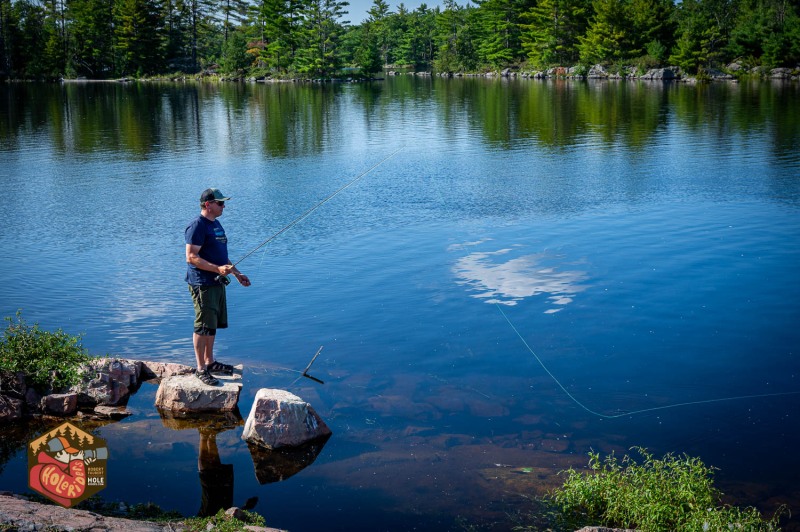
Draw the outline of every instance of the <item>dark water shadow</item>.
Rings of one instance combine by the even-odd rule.
[[[314,462],[331,436],[327,435],[316,439],[299,447],[270,450],[248,443],[257,481],[262,485],[270,483],[280,482],[287,479],[303,470]]]

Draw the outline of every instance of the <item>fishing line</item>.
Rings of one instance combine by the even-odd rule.
[[[252,369],[254,368],[268,370],[277,370],[297,373],[300,375],[288,386],[292,386],[295,384],[301,379],[305,377],[319,384],[324,384],[324,381],[308,373],[309,370],[321,352],[324,346],[320,346],[303,371],[280,366],[263,366],[259,368],[258,366],[247,366]]]
[[[615,414],[604,414],[596,411],[588,407],[573,395],[558,379],[547,367],[507,316],[498,303],[494,304],[506,321],[522,342],[525,347],[533,356],[539,364],[550,377],[567,396],[577,405],[589,413],[605,419],[611,419],[686,406],[715,403],[747,399],[795,395],[800,394],[800,391],[790,392],[781,392],[735,396],[713,399],[690,401],[636,410]]]
[[[340,193],[354,184],[402,150],[404,146],[401,146],[372,166],[342,186],[337,190],[307,210],[288,224],[272,235],[263,241],[233,264],[234,268],[235,267],[258,250],[306,218],[316,210],[332,199]],[[222,275],[217,277],[221,279]]]

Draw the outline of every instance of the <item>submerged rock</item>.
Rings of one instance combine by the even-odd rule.
[[[310,405],[297,396],[285,390],[262,388],[257,393],[252,407],[244,428],[242,439],[250,443],[271,449],[286,447],[296,447],[319,438],[328,437],[333,433]]]
[[[183,412],[198,412],[231,411],[237,409],[240,392],[242,388],[242,365],[234,366],[234,374],[230,376],[215,375],[220,382],[215,386],[210,386],[203,383],[192,374],[184,375],[177,375],[163,379],[160,384],[156,395],[155,404],[159,409]]]
[[[124,406],[111,406],[99,405],[93,409],[93,414],[99,418],[118,420],[132,415],[132,412]]]
[[[78,403],[78,395],[75,393],[68,393],[66,394],[52,394],[44,396],[41,400],[41,408],[44,413],[59,416],[66,416],[74,414],[76,412]]]
[[[0,424],[16,421],[22,418],[23,412],[23,402],[21,399],[17,399],[0,395]]]

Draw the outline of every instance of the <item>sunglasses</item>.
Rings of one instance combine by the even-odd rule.
[[[215,203],[219,206],[224,206],[225,202],[223,201],[216,201]]]

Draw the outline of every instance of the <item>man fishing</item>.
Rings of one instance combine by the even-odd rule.
[[[213,352],[214,341],[217,329],[227,328],[226,285],[230,282],[227,275],[233,275],[241,285],[247,287],[251,285],[249,278],[238,270],[228,259],[227,239],[224,229],[217,219],[224,213],[225,201],[231,200],[214,187],[204,190],[200,198],[201,212],[187,227],[185,232],[187,272],[186,278],[193,301],[195,310],[193,341],[197,365],[195,376],[206,385],[214,386],[219,382],[212,374],[232,374],[233,367],[215,360]]]

